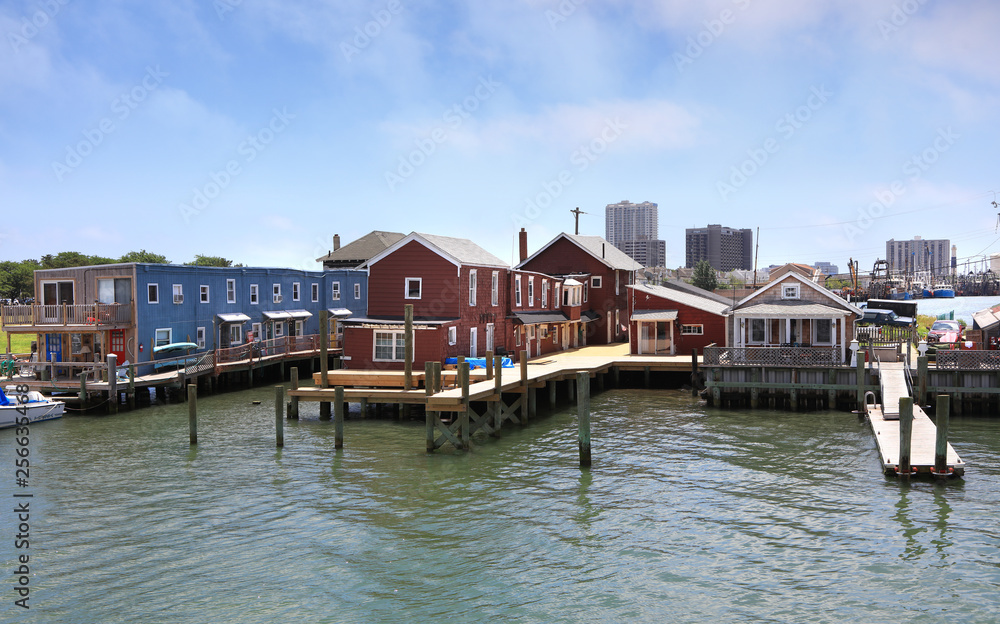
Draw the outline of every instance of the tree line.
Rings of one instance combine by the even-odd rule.
[[[47,254],[37,259],[27,259],[19,262],[11,261],[0,261],[0,298],[12,300],[16,298],[20,300],[35,296],[33,274],[35,270],[67,268],[122,263],[172,264],[164,255],[148,252],[144,249],[139,251],[131,251],[118,258],[111,258],[95,255],[88,255],[73,251],[61,252],[55,255]],[[223,257],[202,255],[198,254],[191,262],[182,263],[191,266],[239,267],[243,266]]]

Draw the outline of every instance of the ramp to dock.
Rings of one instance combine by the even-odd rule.
[[[911,396],[906,380],[905,363],[898,362],[881,363],[879,367],[880,381],[882,392],[882,411],[884,419],[899,419],[899,399]]]

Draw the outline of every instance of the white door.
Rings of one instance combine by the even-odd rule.
[[[643,322],[639,322],[640,333],[639,348],[639,354],[656,354],[655,333],[655,323]]]
[[[469,357],[475,358],[478,357],[477,352],[477,328],[474,327],[470,329],[470,350]]]
[[[491,323],[486,325],[486,340],[485,351],[494,351],[494,324]]]

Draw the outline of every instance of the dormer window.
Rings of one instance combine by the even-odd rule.
[[[782,286],[782,299],[800,299],[800,286],[797,284],[786,284]]]

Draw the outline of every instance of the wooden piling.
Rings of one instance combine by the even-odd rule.
[[[691,356],[692,360],[692,372],[691,376],[692,396],[695,397],[698,395],[698,377],[699,373],[698,366],[698,352],[697,348],[692,348],[692,352]]]
[[[928,364],[929,358],[925,355],[918,357],[918,391],[916,399],[917,399],[919,405],[927,405],[927,398]]]
[[[494,376],[494,354],[492,350],[488,350],[485,355],[486,372],[486,376],[487,380],[492,380]]]
[[[338,386],[335,388],[334,401],[335,415],[334,420],[335,438],[334,449],[341,449],[343,445],[344,419],[345,408],[344,397],[344,386]]]
[[[864,351],[859,348],[856,353],[857,360],[856,363],[856,373],[858,414],[863,413],[864,409],[864,396],[866,383],[865,374],[865,364]]]
[[[283,429],[283,405],[285,393],[284,387],[278,384],[275,388],[275,415],[276,437],[276,447],[280,448],[283,447],[284,440]]]
[[[113,353],[107,355],[108,377],[108,396],[109,406],[108,411],[112,414],[118,414],[118,408],[117,371],[117,355]]]
[[[552,409],[555,407],[557,399],[557,382],[554,380],[550,380],[547,382],[548,394],[548,398],[549,408]]]
[[[519,354],[520,388],[522,393],[521,404],[519,412],[520,420],[520,425],[526,425],[528,421],[529,411],[529,399],[528,394],[529,392],[527,379],[528,377],[528,355],[527,350],[521,350]]]
[[[436,427],[436,423],[438,419],[438,413],[427,408],[425,415],[426,450],[430,452],[434,451],[436,447],[435,443]],[[429,397],[435,393],[434,372],[434,362],[425,361],[425,394]]]
[[[911,446],[913,414],[913,399],[910,397],[901,397],[899,400],[899,455],[897,472],[898,476],[909,477],[911,470]]]
[[[290,419],[299,419],[299,400],[298,396],[292,396],[290,400],[287,417]],[[292,390],[298,390],[299,386],[298,367],[290,367],[290,381]]]
[[[328,358],[329,326],[328,316],[330,311],[322,308],[319,312],[320,338],[320,370],[321,374],[320,381],[320,387],[325,388],[329,387],[328,368],[329,363]]]
[[[198,426],[197,413],[197,386],[194,384],[188,384],[187,388],[189,420],[189,442],[192,446],[197,444],[197,430]]]
[[[434,393],[438,393],[443,390],[442,377],[442,363],[439,361],[435,361],[433,364],[434,390]]]
[[[323,421],[327,421],[331,419],[331,403],[328,401],[320,402],[320,414],[319,419]]]
[[[494,356],[494,368],[495,372],[494,381],[494,393],[497,399],[489,404],[493,415],[493,437],[501,437],[503,404],[502,399],[502,356]]]
[[[135,376],[135,364],[130,364],[128,368],[128,403],[130,409],[135,409],[136,405]]]
[[[464,450],[469,450],[470,432],[470,417],[469,413],[470,409],[469,399],[470,391],[469,387],[470,385],[469,374],[470,368],[468,363],[463,361],[459,369],[459,377],[462,390],[462,400],[464,408],[460,415],[461,443]]]
[[[578,416],[578,439],[580,463],[581,468],[591,466],[590,416],[589,376],[588,372],[578,372],[576,380]]]
[[[576,401],[576,391],[575,393],[576,385],[573,379],[569,379],[567,385],[567,396],[570,401]]]
[[[408,391],[413,388],[412,381],[412,368],[414,349],[413,322],[414,308],[413,304],[406,304],[404,307],[404,390]]]
[[[936,426],[935,461],[934,472],[938,474],[946,474],[948,470],[947,455],[950,413],[950,395],[937,395],[936,404],[935,422]]]
[[[86,381],[87,371],[86,370],[79,372],[80,382],[80,389],[78,394],[78,398],[82,406],[85,410],[86,396],[87,398]]]
[[[643,370],[644,380],[644,387],[648,390],[651,386],[651,370],[649,366],[645,366]]]

